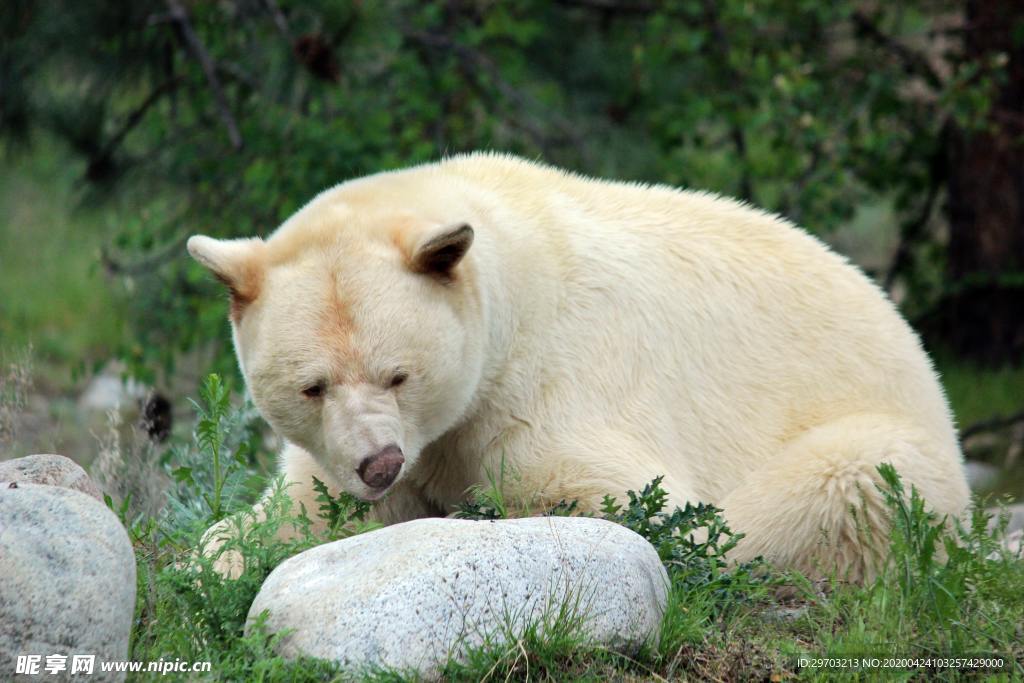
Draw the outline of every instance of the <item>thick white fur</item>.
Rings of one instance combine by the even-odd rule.
[[[697,192],[593,180],[508,156],[477,154],[348,182],[320,194],[255,250],[251,241],[213,244],[195,237],[189,250],[225,279],[253,279],[258,294],[235,323],[235,346],[253,398],[268,420],[289,442],[281,464],[294,496],[313,510],[312,475],[360,496],[369,494],[354,472],[362,458],[393,442],[407,457],[397,485],[377,507],[378,517],[390,523],[448,511],[503,461],[515,472],[508,495],[550,503],[574,499],[593,509],[605,494],[620,496],[662,474],[673,505],[705,500],[721,507],[732,526],[747,535],[735,552],[738,560],[758,555],[811,573],[837,568],[856,581],[870,576],[886,541],[876,465],[888,461],[941,513],[959,514],[969,500],[960,451],[947,402],[920,342],[883,294],[861,272],[813,238],[785,221],[731,200]],[[476,239],[449,281],[410,270],[408,253],[447,225],[471,224]],[[311,402],[300,391],[319,378],[328,379],[328,397]],[[388,389],[389,374],[398,366],[410,372],[406,384]],[[860,534],[850,507],[862,508]]]

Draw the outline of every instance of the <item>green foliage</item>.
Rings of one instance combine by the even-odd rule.
[[[227,541],[214,552],[209,552],[213,538],[202,535],[207,525],[216,521],[212,513],[199,526],[182,530],[154,529],[180,549],[199,549],[197,555],[180,553],[150,564],[146,569],[153,584],[147,609],[153,610],[136,642],[136,659],[141,659],[139,647],[150,659],[212,660],[218,680],[251,680],[253,676],[266,676],[265,680],[290,680],[297,675],[309,677],[337,671],[336,665],[310,660],[287,662],[273,654],[273,646],[285,633],[269,634],[262,628],[266,614],[254,615],[247,637],[244,632],[250,606],[267,576],[284,560],[311,547],[377,528],[363,521],[364,509],[348,496],[330,497],[320,518],[327,526],[319,532],[303,509],[296,513],[281,480],[275,480],[261,504],[262,514],[244,513],[228,518],[230,524],[220,535]],[[245,570],[236,578],[226,578],[213,569],[219,558],[236,553]]]
[[[74,208],[81,198],[81,175],[83,164],[67,159],[68,151],[49,136],[41,136],[31,153],[0,153],[0,265],[0,353],[11,353],[32,346],[37,363],[36,380],[43,385],[67,383],[67,377],[91,358],[111,358],[126,335],[124,302],[96,259],[101,249],[119,229],[109,206],[97,211],[93,206]],[[4,101],[11,94],[5,90]]]
[[[460,501],[454,514],[454,518],[472,520],[505,519],[511,517],[504,493],[505,480],[507,476],[517,476],[506,467],[506,463],[503,456],[497,474],[489,468],[485,468],[487,480],[487,485],[475,485],[470,488],[464,500]]]
[[[172,474],[178,489],[171,497],[171,510],[193,521],[198,518],[219,521],[239,507],[263,482],[251,470],[256,446],[260,440],[259,427],[254,410],[249,406],[237,411],[231,408],[229,390],[218,374],[209,374],[200,387],[200,402],[190,401],[197,412],[198,418],[192,444],[173,448],[168,454],[168,461],[174,463]]]
[[[509,466],[502,456],[497,474],[485,466],[486,484],[478,484],[470,487],[464,499],[457,503],[453,516],[458,519],[479,520],[504,519],[538,514],[548,516],[568,516],[580,514],[578,501],[569,501],[563,500],[552,506],[546,507],[535,500],[508,500],[505,491],[506,483],[516,483],[520,478],[519,473]]]
[[[584,514],[579,510],[578,500],[568,501],[562,500],[554,506],[547,510],[544,514],[547,516],[571,516],[580,515]]]
[[[224,511],[221,505],[225,482],[230,473],[229,469],[231,465],[226,463],[222,468],[221,457],[221,446],[224,442],[223,425],[229,406],[230,395],[217,374],[210,374],[200,390],[200,396],[206,407],[197,405],[200,415],[195,434],[200,451],[210,455],[214,480],[212,496],[203,496],[210,509],[212,519],[218,521],[224,517]],[[245,443],[235,453],[232,464],[244,462],[243,458]],[[181,475],[183,471],[179,469],[176,474]]]
[[[730,0],[715,2],[597,3],[399,1],[366,3],[183,3],[185,16],[175,18],[163,2],[104,3],[63,0],[49,3],[8,2],[0,12],[0,76],[8,94],[0,104],[0,136],[22,140],[41,128],[65,140],[85,161],[83,173],[96,200],[130,195],[142,205],[119,220],[110,260],[122,272],[130,272],[132,337],[120,350],[136,374],[151,377],[158,368],[172,368],[177,354],[211,338],[222,340],[216,371],[232,374],[223,299],[214,283],[184,256],[183,239],[195,230],[226,237],[267,233],[318,191],[348,178],[474,149],[504,149],[592,174],[680,185],[735,195],[798,220],[822,233],[847,220],[858,205],[893,201],[901,221],[910,225],[926,206],[944,125],[951,120],[970,130],[988,125],[993,89],[1006,77],[1006,59],[972,61],[929,27],[958,10],[958,3],[917,1],[866,7],[851,0],[829,3]],[[931,51],[945,58],[950,74],[940,77],[917,55]],[[215,70],[204,71],[199,52]]]
[[[370,503],[360,500],[349,494],[342,493],[334,497],[323,482],[313,477],[313,487],[318,492],[317,499],[319,506],[319,516],[326,521],[329,535],[333,537],[340,537],[347,525],[354,521],[365,522],[365,518],[371,507]]]
[[[375,528],[365,521],[366,505],[347,495],[331,496],[325,487],[321,489],[319,523],[315,525],[302,508],[296,511],[280,478],[271,481],[258,515],[250,509],[239,511],[265,481],[251,472],[246,455],[251,447],[246,430],[249,411],[232,409],[229,394],[217,375],[209,375],[201,386],[193,444],[172,449],[171,462],[177,485],[161,518],[126,520],[127,503],[118,509],[135,547],[138,563],[137,625],[132,642],[133,659],[210,661],[216,680],[260,680],[264,681],[327,680],[338,674],[336,665],[316,660],[285,661],[273,653],[274,644],[285,634],[267,634],[264,627],[265,615],[255,615],[247,636],[244,630],[249,607],[269,573],[284,560],[310,547]],[[225,578],[213,569],[216,562],[227,555],[237,557],[244,569],[236,579]],[[204,532],[220,520],[227,526],[212,538]],[[219,538],[224,542],[215,552],[211,544]]]
[[[951,406],[961,429],[965,429],[977,423],[994,418],[1006,418],[1021,411],[1024,382],[1024,368],[983,369],[944,357],[938,357],[936,361]]]
[[[572,681],[586,680],[599,681],[622,674],[621,667],[633,668],[633,662],[628,658],[587,642],[582,622],[571,614],[557,614],[529,624],[524,628],[508,629],[501,636],[500,642],[496,639],[480,647],[469,650],[462,661],[449,661],[442,674],[444,680],[473,682],[483,680],[539,680]]]
[[[623,525],[647,539],[654,546],[671,577],[675,588],[688,591],[697,588],[708,591],[711,595],[725,599],[735,596],[763,595],[762,586],[767,585],[766,580],[758,575],[764,564],[759,561],[730,567],[726,556],[744,536],[732,532],[716,507],[702,503],[695,505],[689,503],[683,508],[676,507],[671,513],[663,511],[669,494],[661,487],[662,477],[658,477],[637,493],[632,491],[627,492],[628,502],[624,510],[611,496],[606,496],[603,503],[603,511],[605,518]]]

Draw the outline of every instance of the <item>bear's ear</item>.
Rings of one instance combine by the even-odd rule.
[[[237,323],[245,307],[258,297],[262,276],[262,254],[264,243],[260,238],[221,240],[201,235],[195,235],[188,239],[187,248],[191,256],[208,270],[227,287],[231,296],[231,317]]]
[[[421,237],[412,251],[410,262],[413,270],[421,273],[439,276],[445,279],[451,279],[455,268],[465,255],[472,244],[474,237],[474,229],[466,223],[458,223],[444,226],[427,232]]]

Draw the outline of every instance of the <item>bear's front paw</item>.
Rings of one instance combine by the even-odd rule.
[[[213,559],[213,570],[225,579],[237,579],[244,570],[244,559],[241,553],[235,549],[222,550],[223,545],[238,532],[231,520],[225,519],[213,526],[204,533],[200,546],[203,556]]]

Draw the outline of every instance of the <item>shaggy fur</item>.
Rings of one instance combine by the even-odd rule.
[[[885,296],[860,272],[817,240],[783,220],[731,200],[697,192],[593,180],[508,156],[475,154],[344,183],[319,195],[265,240],[219,241],[197,235],[188,250],[236,293],[232,323],[238,357],[254,402],[288,443],[281,463],[295,498],[316,510],[311,476],[367,499],[376,495],[355,474],[362,459],[393,443],[407,458],[397,482],[375,508],[379,519],[391,523],[448,511],[503,462],[517,474],[506,482],[509,496],[542,504],[576,499],[585,510],[663,474],[672,505],[705,500],[722,508],[729,523],[747,536],[736,549],[736,560],[759,556],[812,573],[837,568],[857,581],[870,575],[886,538],[876,465],[888,461],[941,513],[959,514],[969,500],[961,456],[947,401],[919,341]],[[311,400],[301,392],[321,382],[325,395]],[[404,384],[389,386],[398,372],[409,375]],[[448,251],[429,253],[433,244],[448,245]]]

